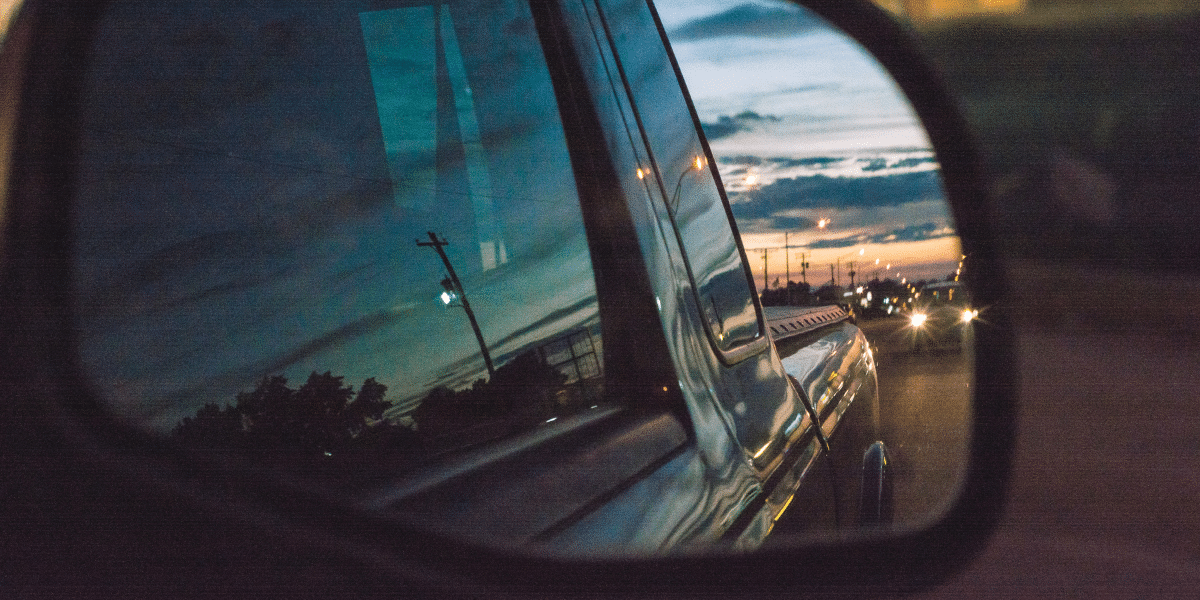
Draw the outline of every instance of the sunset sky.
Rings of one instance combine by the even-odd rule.
[[[810,263],[808,281],[816,285],[830,281],[829,265],[841,263],[841,283],[848,281],[848,262],[854,260],[859,282],[876,276],[913,279],[943,278],[956,268],[960,247],[942,195],[937,160],[911,108],[882,68],[856,44],[804,10],[789,4],[764,2],[736,4],[706,0],[662,0],[656,3],[716,158],[759,286],[763,285],[762,249],[768,249],[770,281],[785,274],[785,259],[790,262],[793,281],[798,281],[801,255]],[[785,231],[792,251],[784,257]]]

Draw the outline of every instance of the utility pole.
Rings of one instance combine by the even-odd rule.
[[[444,238],[439,240],[434,232],[427,232],[430,242],[422,242],[416,239],[416,244],[421,247],[430,247],[434,248],[443,262],[455,291],[461,300],[462,304],[478,342],[490,378],[494,376],[495,370],[488,350],[475,316],[471,308],[464,290],[448,257],[443,248],[449,243]]]
[[[768,290],[770,285],[769,281],[768,268],[768,249],[764,248],[761,249],[763,261],[764,283],[764,292]]]
[[[785,252],[785,274],[786,304],[790,306],[792,303],[791,297],[790,274],[790,247],[788,241],[788,232],[785,231],[785,244],[784,248]]]

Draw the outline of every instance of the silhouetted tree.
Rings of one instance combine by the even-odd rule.
[[[431,390],[412,415],[417,425],[417,431],[427,443],[453,436],[458,439],[457,446],[504,435],[524,425],[557,416],[559,408],[555,405],[554,394],[563,388],[566,378],[563,373],[547,364],[536,351],[532,350],[522,354],[496,370],[490,381],[478,380],[467,390],[455,391],[442,387]]]
[[[384,411],[391,405],[384,398],[387,387],[377,382],[373,377],[364,382],[354,400],[343,409],[343,426],[354,435],[358,435],[373,423],[382,421]]]
[[[815,303],[819,305],[829,305],[839,303],[842,299],[842,288],[839,286],[828,284],[817,289],[813,294],[815,298]]]
[[[807,282],[801,282],[789,281],[785,288],[764,289],[760,297],[763,306],[783,306],[787,305],[800,306],[811,305],[814,299],[811,294],[811,287]]]
[[[340,481],[393,475],[421,460],[424,454],[463,447],[498,437],[573,410],[565,383],[567,375],[547,364],[539,352],[531,349],[498,368],[490,380],[479,379],[468,389],[456,391],[441,387],[433,389],[410,415],[417,430],[386,420],[383,413],[392,405],[385,398],[387,387],[371,378],[356,392],[341,377],[313,372],[302,386],[293,390],[283,376],[267,376],[253,390],[238,393],[232,406],[206,405],[177,425],[172,433],[185,444],[200,449],[268,451],[263,460],[286,460]]]
[[[190,446],[214,449],[289,450],[300,456],[329,457],[371,445],[385,445],[403,449],[414,449],[420,444],[411,429],[385,421],[382,412],[391,405],[384,399],[387,388],[372,378],[365,381],[358,393],[343,383],[343,377],[313,372],[301,388],[292,390],[283,376],[266,376],[254,390],[237,394],[233,406],[223,407],[210,403],[199,409],[194,417],[184,418],[174,429],[174,436]]]
[[[233,447],[241,445],[243,433],[242,416],[238,411],[221,407],[211,403],[200,408],[194,417],[186,417],[174,428],[174,434],[187,444],[202,447]]]

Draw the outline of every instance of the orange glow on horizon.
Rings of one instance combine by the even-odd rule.
[[[743,233],[742,239],[751,263],[755,282],[759,289],[764,288],[762,248],[767,248],[767,284],[773,283],[777,277],[782,285],[789,273],[791,281],[801,283],[800,255],[807,264],[806,277],[808,283],[815,287],[828,283],[831,277],[830,269],[832,265],[841,285],[849,285],[852,261],[856,272],[855,283],[862,283],[876,278],[911,281],[926,279],[942,280],[957,269],[961,255],[961,244],[956,236],[905,242],[871,243],[860,246],[832,248],[812,248],[792,246],[789,257],[785,257],[782,235]]]
[[[1020,13],[1027,9],[1028,0],[873,0],[877,5],[893,13],[917,22],[962,17],[971,15]]]

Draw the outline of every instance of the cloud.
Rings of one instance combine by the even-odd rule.
[[[859,159],[858,162],[863,164],[862,169],[864,172],[871,171],[880,171],[888,168],[888,161],[884,158],[874,158],[872,159]]]
[[[940,183],[939,171],[921,171],[870,177],[830,177],[822,174],[778,180],[754,190],[740,193],[731,202],[735,217],[750,219],[770,218],[777,214],[793,212],[798,209],[830,209],[843,210],[857,208],[895,207],[905,203],[944,197]]]
[[[919,225],[911,225],[872,237],[871,242],[889,242],[918,241],[956,235],[953,229],[944,225],[939,225],[932,222],[927,222]]]
[[[809,243],[807,247],[813,249],[828,249],[850,247],[864,244],[867,240],[862,236],[848,236],[850,237],[816,240]]]
[[[775,158],[767,159],[771,162],[783,168],[822,166],[843,162],[846,159],[838,157],[811,157],[802,159],[788,158]]]
[[[718,158],[718,163],[753,166],[757,166],[763,164],[763,159],[760,157],[749,155],[740,155],[736,156],[727,156]]]
[[[790,37],[803,34],[825,25],[816,17],[797,9],[770,8],[749,4],[743,4],[718,14],[689,21],[669,33],[673,42],[709,39],[732,36],[742,36],[772,38]]]
[[[784,216],[775,216],[770,219],[770,229],[777,230],[805,230],[816,226],[816,222],[809,218],[804,217]]]
[[[875,173],[857,177],[833,177],[817,174],[777,180],[757,188],[730,192],[731,209],[741,232],[746,233],[768,233],[786,230],[799,231],[815,228],[813,220],[820,216],[854,214],[855,238],[827,239],[815,247],[841,247],[870,242],[883,243],[926,239],[954,234],[946,225],[944,197],[938,171]],[[924,223],[901,227],[896,221],[897,216],[903,221],[918,218]],[[930,234],[931,230],[945,230],[934,237]],[[851,221],[842,220],[841,227],[851,226]],[[765,159],[770,163],[778,159]]]
[[[926,157],[916,157],[903,159],[890,166],[894,168],[904,168],[920,166],[924,164],[935,163],[937,162],[937,158],[932,156]]]
[[[776,122],[780,120],[779,117],[771,115],[761,115],[753,111],[748,110],[740,113],[733,118],[748,122]]]
[[[838,238],[829,238],[813,241],[806,246],[813,249],[830,249],[843,248],[867,244],[878,244],[929,240],[958,235],[952,228],[931,222],[927,222],[916,225],[910,225],[871,235],[855,235]]]
[[[706,136],[709,140],[713,140],[734,135],[745,128],[740,124],[736,122],[728,116],[720,116],[717,123],[702,123],[702,127]]]
[[[768,115],[761,115],[752,111],[745,111],[732,117],[725,115],[719,116],[716,123],[702,123],[702,127],[708,139],[712,140],[730,136],[742,131],[752,130],[755,125],[776,122],[780,120],[778,116]],[[748,159],[753,157],[739,157]]]

